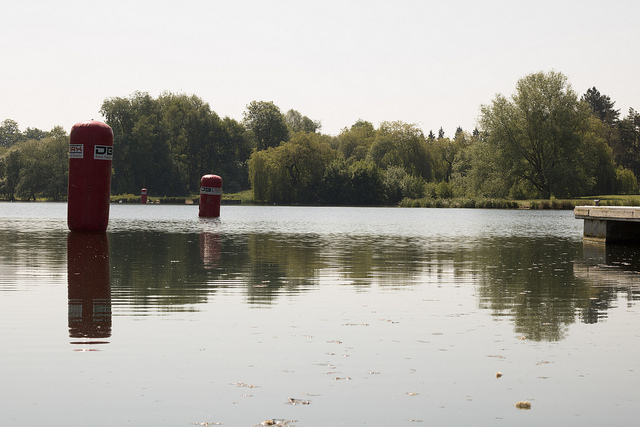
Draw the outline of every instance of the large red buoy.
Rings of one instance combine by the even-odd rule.
[[[70,133],[68,191],[68,226],[71,231],[105,231],[108,225],[109,211],[113,138],[112,129],[104,123],[97,121],[91,120],[78,123],[73,126]]]
[[[142,188],[141,191],[141,204],[146,204],[147,202],[148,191],[146,188]]]
[[[199,217],[220,217],[220,209],[222,190],[222,178],[219,176],[210,174],[202,176],[200,186]]]

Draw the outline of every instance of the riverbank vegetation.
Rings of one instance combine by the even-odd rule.
[[[156,98],[140,91],[127,98],[108,98],[102,104],[101,113],[114,132],[112,194],[135,195],[144,187],[158,200],[189,200],[198,192],[200,176],[211,172],[223,177],[225,193],[240,193],[244,202],[269,204],[537,208],[568,208],[583,196],[591,204],[595,194],[623,195],[624,199],[600,199],[605,203],[627,204],[638,191],[640,168],[640,114],[631,108],[623,118],[612,100],[593,87],[579,97],[562,73],[541,71],[521,78],[511,96],[499,95],[482,107],[476,130],[459,129],[450,137],[442,130],[425,132],[416,125],[399,121],[386,121],[376,125],[361,119],[334,136],[321,133],[321,124],[292,109],[284,113],[273,102],[253,101],[247,107],[242,121],[218,116],[209,105],[195,95],[165,93]],[[60,126],[48,132],[29,128],[21,132],[17,123],[7,118],[0,125],[0,198],[8,200],[65,199],[68,137]]]

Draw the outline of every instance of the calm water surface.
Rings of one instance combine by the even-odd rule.
[[[67,232],[65,204],[0,203],[0,426],[188,426],[192,425],[257,426],[270,419],[288,426],[531,425],[637,425],[640,412],[640,309],[640,253],[633,247],[582,244],[582,225],[571,212],[372,208],[307,208],[223,206],[220,220],[197,218],[197,206],[150,206],[113,205],[107,234],[86,235]],[[518,410],[514,405],[521,400],[531,402],[531,410]]]

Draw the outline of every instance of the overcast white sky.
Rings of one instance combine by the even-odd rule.
[[[54,1],[22,0],[3,3],[0,7],[0,120],[14,119],[22,130],[32,126],[46,131],[59,124],[68,132],[73,124],[86,119],[103,119],[99,112],[102,102],[109,97],[127,97],[136,91],[148,92],[154,97],[165,91],[198,95],[219,115],[242,120],[242,113],[252,100],[273,101],[284,112],[292,108],[323,124],[322,132],[335,135],[361,118],[378,126],[382,120],[399,120],[416,124],[426,132],[442,128],[450,137],[458,126],[470,131],[475,127],[481,104],[488,104],[498,93],[512,95],[517,80],[533,72],[554,70],[564,73],[579,96],[593,86],[612,99],[624,117],[630,106],[640,111],[640,2],[636,0],[544,0],[530,1],[508,0],[414,0],[315,0],[173,0]]]

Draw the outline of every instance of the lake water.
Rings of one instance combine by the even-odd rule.
[[[259,207],[223,205],[220,219],[198,219],[197,206],[112,205],[108,233],[95,235],[68,233],[65,204],[0,202],[0,426],[171,426],[214,425],[247,427],[262,425],[315,426],[407,426],[420,425],[511,426],[636,425],[639,417],[640,385],[640,257],[634,247],[582,244],[582,223],[569,211],[524,211],[445,209]],[[532,403],[528,411],[514,407],[520,400]]]

